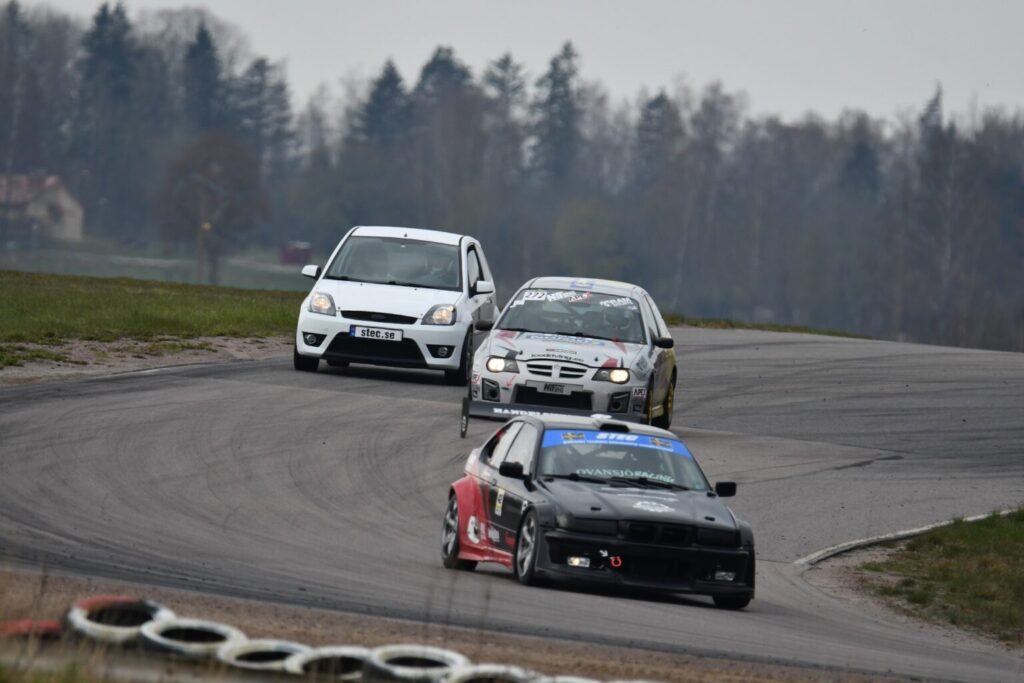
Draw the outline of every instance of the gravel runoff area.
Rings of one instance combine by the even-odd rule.
[[[224,337],[170,338],[147,341],[121,340],[110,342],[82,340],[72,340],[52,345],[23,344],[24,346],[64,356],[66,361],[38,360],[26,361],[20,366],[0,367],[0,385],[28,384],[114,374],[175,365],[187,365],[203,363],[221,363],[234,360],[254,360],[283,355],[291,351],[294,341],[291,336],[283,337],[251,338]]]
[[[0,571],[0,620],[28,618],[59,619],[74,600],[91,595],[124,594],[148,598],[170,607],[178,616],[202,618],[235,625],[251,638],[268,637],[298,641],[313,646],[340,645],[376,646],[399,643],[417,643],[449,648],[466,655],[472,662],[512,664],[552,675],[572,675],[605,679],[639,679],[670,682],[735,683],[762,682],[820,682],[861,683],[869,681],[900,681],[909,679],[859,675],[830,670],[785,666],[776,664],[673,654],[552,639],[532,638],[456,627],[289,606],[144,586],[136,584],[10,570]]]

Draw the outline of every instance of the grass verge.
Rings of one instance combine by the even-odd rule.
[[[175,345],[190,349],[189,342],[174,341],[202,336],[263,337],[292,333],[303,293],[229,288],[135,280],[64,276],[0,270],[0,367],[35,360],[67,360],[59,352],[40,349],[38,345],[53,345],[72,339],[107,341],[130,339],[153,343],[152,353],[172,352]]]
[[[978,630],[1014,646],[1024,646],[1024,507],[1006,515],[994,515],[969,523],[958,520],[951,524],[930,531],[899,546],[887,560],[865,564],[860,568],[874,577],[867,580],[869,589],[919,617]]]
[[[828,329],[819,329],[805,326],[770,323],[748,323],[721,318],[700,318],[674,314],[665,315],[665,322],[671,326],[683,325],[692,327],[714,329],[745,329],[775,332],[798,333],[860,339],[871,339],[866,336],[844,331]]]

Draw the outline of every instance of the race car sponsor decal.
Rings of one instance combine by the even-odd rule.
[[[585,437],[583,433],[577,432],[573,432],[564,431],[562,434],[562,440],[566,442],[583,441]]]
[[[621,297],[619,298],[603,300],[599,302],[600,305],[606,307],[619,308],[624,307],[636,310],[638,309],[636,302],[632,299],[628,297]]]
[[[632,398],[637,401],[642,401],[646,400],[647,396],[647,387],[634,387],[632,391]]]
[[[531,360],[558,360],[562,361],[573,362],[578,360],[575,356],[571,355],[575,353],[574,351],[568,350],[566,352],[562,353],[547,351],[532,356]]]
[[[571,281],[569,286],[573,288],[580,289],[592,289],[595,283],[591,280],[581,279]]]
[[[581,476],[587,476],[609,478],[614,477],[637,478],[642,477],[651,480],[656,480],[671,483],[675,483],[675,478],[670,475],[639,470],[616,468],[578,468],[574,471]]]
[[[481,536],[480,523],[476,516],[471,516],[467,522],[466,533],[469,540],[475,544],[479,544],[481,541]]]
[[[500,532],[496,528],[492,526],[488,526],[487,531],[487,535],[489,539],[493,542],[498,542],[500,538]]]
[[[635,447],[653,449],[670,452],[683,457],[692,458],[692,455],[684,444],[678,440],[647,435],[593,430],[556,430],[546,430],[542,444],[544,448],[562,445],[565,441],[564,434],[571,433],[576,443],[595,444],[623,443]]]
[[[656,513],[662,513],[675,512],[672,507],[652,501],[637,501],[632,507],[639,510]]]
[[[568,303],[579,303],[588,301],[591,297],[591,292],[579,292],[581,293],[576,293],[569,297],[568,298]]]
[[[595,346],[608,346],[606,341],[591,338],[563,335],[548,333],[525,333],[522,338],[527,339],[548,342]]]
[[[502,513],[505,491],[499,487],[497,493],[494,511],[495,516],[500,516]]]

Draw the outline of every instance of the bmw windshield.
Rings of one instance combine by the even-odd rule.
[[[354,236],[347,240],[327,270],[324,279],[346,280],[379,284],[386,284],[459,291],[461,287],[459,246],[402,238]]]
[[[626,343],[641,344],[646,342],[642,316],[637,302],[633,298],[576,290],[548,289],[524,289],[512,300],[495,328],[500,329],[605,339]]]
[[[708,491],[710,486],[686,446],[678,440],[645,435],[591,430],[568,430],[554,429],[545,432],[540,453],[538,477],[564,478],[599,483],[650,485],[663,484],[695,491]]]

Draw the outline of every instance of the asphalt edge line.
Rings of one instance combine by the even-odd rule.
[[[846,542],[825,548],[795,560],[792,564],[798,566],[812,566],[837,555],[851,551],[891,541],[902,540],[923,534],[934,529],[950,525],[958,520],[969,523],[979,521],[992,516],[1006,516],[1021,508],[1015,507],[962,518],[956,518],[924,526]]]

